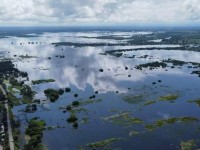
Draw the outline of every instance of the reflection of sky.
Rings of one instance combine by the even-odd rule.
[[[142,59],[137,58],[133,59],[123,58],[124,57],[118,58],[110,56],[98,55],[106,50],[126,48],[165,47],[176,47],[179,45],[153,45],[129,46],[121,47],[123,46],[91,47],[74,48],[70,47],[55,47],[48,43],[69,40],[65,35],[72,36],[69,38],[74,38],[74,42],[78,42],[83,39],[88,40],[87,38],[82,38],[82,36],[98,36],[106,34],[106,32],[98,33],[86,33],[85,35],[82,33],[46,33],[38,37],[26,38],[11,37],[6,39],[0,39],[1,51],[8,51],[7,56],[22,55],[36,56],[38,58],[22,59],[18,57],[14,57],[15,63],[19,69],[28,72],[30,80],[46,79],[51,78],[56,80],[54,86],[63,88],[70,85],[74,85],[79,89],[84,90],[88,84],[90,85],[95,89],[103,92],[120,90],[125,92],[127,88],[123,87],[122,82],[131,82],[144,80],[148,76],[156,76],[160,74],[176,74],[183,75],[186,73],[179,69],[174,69],[167,72],[163,69],[159,69],[152,71],[147,71],[148,75],[147,75],[142,71],[134,70],[134,65],[144,63],[151,61],[171,58],[180,60],[196,62],[200,62],[200,55],[197,55],[197,52],[179,51],[149,50],[125,52],[128,56],[135,55],[140,56],[147,55],[152,56],[151,59]],[[122,33],[111,33],[114,35],[132,35],[137,33]],[[104,69],[103,73],[98,72],[100,68]],[[64,55],[66,58],[59,58],[60,55]],[[124,70],[126,65],[130,69]],[[34,42],[34,44],[28,44],[28,42]],[[51,56],[51,60],[46,59]],[[149,34],[143,32],[140,34]],[[131,78],[127,76],[131,74]],[[54,56],[59,55],[58,58]],[[25,43],[22,45],[19,43]]]

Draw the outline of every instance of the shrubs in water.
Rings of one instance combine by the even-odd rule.
[[[78,97],[78,94],[76,93],[75,92],[74,97]]]
[[[59,95],[63,95],[64,94],[64,90],[63,89],[59,89],[58,91]]]
[[[89,97],[89,99],[93,99],[97,97],[94,95],[93,95]]]
[[[47,98],[49,98],[51,102],[55,102],[59,97],[59,92],[57,90],[51,89],[46,89],[44,92]]]
[[[76,107],[80,105],[80,102],[78,101],[73,101],[72,104],[72,106]]]
[[[67,122],[69,123],[73,123],[77,121],[78,119],[75,115],[71,114],[69,118],[67,118]]]
[[[33,113],[33,112],[37,111],[37,105],[35,104],[31,104],[33,105],[27,105],[25,109],[25,112],[29,113]]]
[[[103,72],[103,69],[99,69],[99,72]]]
[[[76,122],[74,122],[73,125],[72,125],[74,129],[77,129],[78,127],[78,123]]]
[[[71,89],[70,88],[66,88],[65,91],[66,92],[71,92]]]

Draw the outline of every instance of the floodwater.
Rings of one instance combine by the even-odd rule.
[[[49,150],[75,150],[80,148],[89,149],[86,144],[113,138],[118,138],[120,139],[103,148],[109,149],[138,150],[153,150],[157,149],[168,150],[181,149],[180,143],[183,141],[194,140],[199,140],[200,125],[199,121],[178,121],[171,123],[165,123],[161,126],[154,124],[160,120],[166,120],[174,118],[189,117],[200,119],[200,108],[198,102],[190,102],[200,99],[200,78],[191,72],[200,68],[188,67],[193,64],[186,64],[182,66],[176,66],[172,68],[169,62],[169,67],[165,68],[159,67],[151,70],[147,68],[139,70],[134,66],[151,62],[166,60],[169,58],[182,61],[200,63],[200,52],[181,50],[167,50],[170,48],[179,48],[180,44],[159,44],[159,38],[154,45],[103,46],[89,46],[85,47],[65,46],[55,46],[50,43],[57,42],[92,43],[126,43],[127,39],[140,35],[150,35],[154,32],[107,32],[99,31],[97,32],[64,32],[54,33],[46,32],[38,35],[31,32],[34,37],[22,37],[12,36],[0,39],[0,59],[5,58],[11,58],[16,67],[21,71],[26,71],[29,76],[29,81],[24,82],[31,86],[33,90],[37,92],[34,99],[40,99],[42,104],[38,104],[38,110],[33,113],[26,113],[22,111],[27,105],[15,106],[12,111],[21,124],[22,135],[27,125],[26,121],[34,117],[38,117],[46,122],[48,127],[53,127],[53,130],[44,130],[43,142]],[[63,107],[69,105],[76,100],[82,102],[86,101],[95,94],[93,102],[82,105],[78,107],[79,111],[75,112],[78,119],[78,128],[75,129],[66,121],[70,114],[69,112],[63,112]],[[55,103],[49,102],[43,92],[43,90],[50,88],[56,89],[70,87],[73,91],[70,93],[64,93]],[[156,48],[153,50],[124,51],[120,57],[116,57],[112,55],[104,55],[104,53],[110,50],[146,48]],[[31,81],[41,79],[54,79],[56,82],[32,85]],[[161,100],[163,96],[177,95],[175,99],[169,100]],[[147,125],[154,125],[153,129],[148,128]],[[111,39],[101,38],[103,36],[112,37]],[[140,122],[133,121],[136,117]],[[79,97],[73,97],[76,92]],[[98,70],[103,68],[103,73]],[[121,39],[114,39],[119,36]],[[26,55],[31,57],[21,57]],[[132,58],[133,54],[136,57]]]

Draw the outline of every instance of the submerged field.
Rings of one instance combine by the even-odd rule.
[[[200,70],[200,31],[196,30],[166,30],[141,31],[75,31],[33,32],[15,33],[11,34],[7,33],[1,33],[4,38],[0,38],[0,60],[4,62],[10,60],[21,73],[17,77],[12,74],[8,77],[3,76],[3,82],[6,86],[9,94],[9,101],[12,107],[12,112],[14,116],[14,121],[21,125],[14,126],[17,132],[16,147],[24,149],[37,148],[53,150],[57,149],[62,150],[69,150],[106,149],[127,150],[138,149],[151,150],[160,149],[173,150],[177,149],[186,150],[200,148]]]

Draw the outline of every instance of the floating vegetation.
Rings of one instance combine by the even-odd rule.
[[[163,101],[171,101],[175,100],[179,98],[179,95],[177,94],[168,94],[170,95],[163,96],[162,95],[159,99]]]
[[[141,133],[137,131],[131,131],[129,134],[129,136],[132,136],[130,137],[138,135]]]
[[[55,80],[53,79],[43,79],[41,80],[34,80],[33,79],[32,84],[36,85],[35,84],[47,83],[51,82],[55,82]]]
[[[97,100],[93,99],[87,99],[89,100],[82,101],[81,100],[80,105],[86,105],[96,103],[102,102],[102,99],[95,99]]]
[[[117,140],[121,140],[121,138],[111,138],[109,139],[108,139],[97,142],[87,144],[86,147],[92,148],[93,149],[102,148],[106,148],[107,147],[114,142],[119,141]]]
[[[138,104],[144,101],[145,99],[144,100],[144,95],[127,95],[123,97],[123,100],[128,103],[133,104]]]
[[[150,100],[152,101],[148,101],[144,103],[144,106],[150,105],[156,103],[156,101],[154,100]]]
[[[130,116],[130,114],[126,112],[124,113],[123,113],[107,117],[101,119],[103,119],[103,120],[111,122],[111,123],[120,125],[125,126],[131,126],[136,124],[140,124],[143,123],[143,119],[142,121],[141,119]]]
[[[153,125],[145,125],[145,129],[147,129],[148,131],[152,131],[157,128]]]
[[[199,119],[194,117],[189,117],[185,116],[187,117],[177,117],[171,118],[160,120],[156,120],[154,123],[154,125],[148,125],[144,127],[148,129],[152,129],[151,128],[153,129],[157,127],[161,127],[168,124],[182,123],[186,123],[195,122],[199,121]]]
[[[200,108],[200,98],[196,100],[190,100],[186,102],[192,103],[196,103]]]
[[[190,140],[186,141],[182,141],[180,144],[181,150],[193,150],[198,147],[197,146],[197,145],[195,141],[196,140]]]
[[[163,60],[163,62],[170,63],[174,64],[172,65],[175,66],[181,66],[188,63],[183,61],[172,59],[169,58],[168,60]]]
[[[148,69],[152,70],[156,68],[163,67],[161,68],[166,68],[167,66],[167,64],[163,62],[159,62],[155,61],[157,62],[152,62],[144,64],[142,64],[135,66],[136,69],[141,70],[144,68],[150,68]]]

